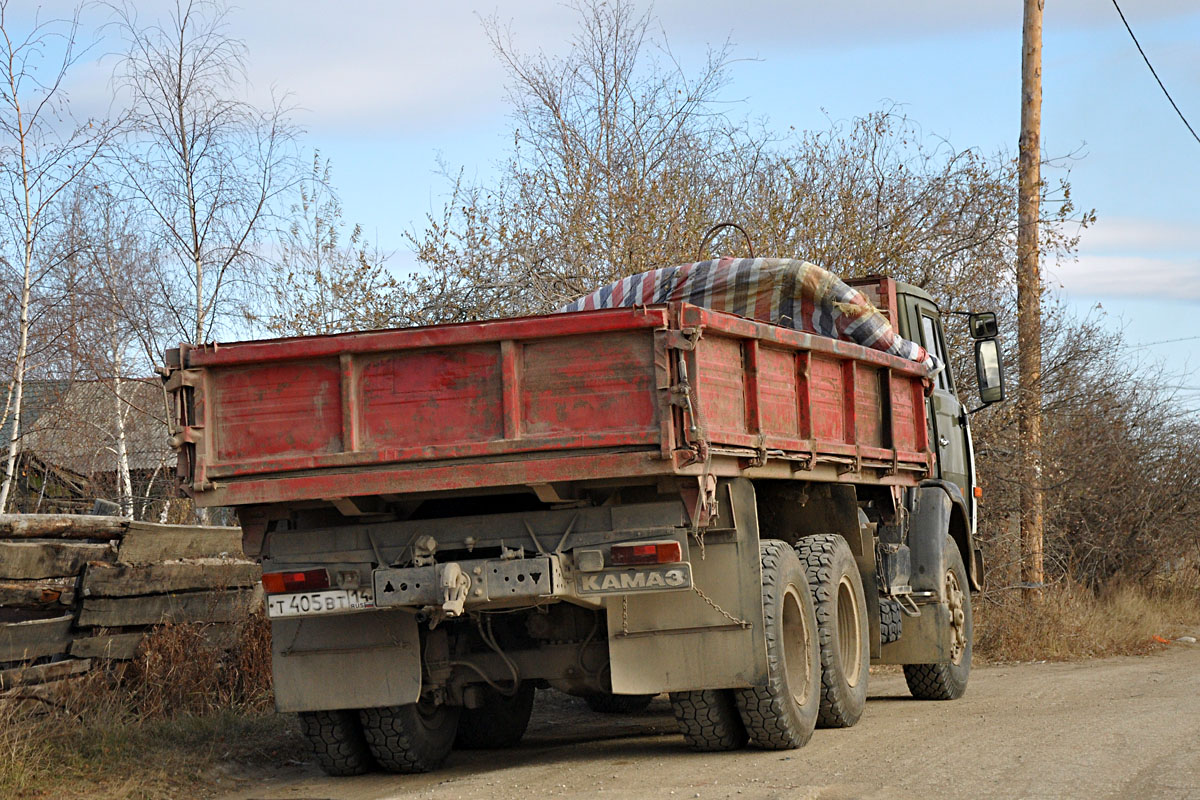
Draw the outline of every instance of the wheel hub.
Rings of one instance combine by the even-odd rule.
[[[966,623],[964,593],[953,570],[947,570],[945,580],[945,595],[951,618],[952,639],[951,644],[951,662],[956,665],[961,663],[967,648]]]

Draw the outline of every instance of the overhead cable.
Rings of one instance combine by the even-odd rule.
[[[1146,64],[1166,97],[1193,137],[1200,143],[1200,137],[1193,128],[1175,102],[1158,75],[1132,30],[1116,0],[1113,0],[1113,4],[1117,11],[1125,27]]]

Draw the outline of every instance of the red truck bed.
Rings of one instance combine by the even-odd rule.
[[[167,386],[174,398],[180,475],[198,505],[237,505],[418,493],[652,475],[715,473],[916,485],[931,469],[921,366],[859,346],[679,303],[452,325],[180,348],[170,359]],[[680,388],[684,376],[691,381],[691,393]]]

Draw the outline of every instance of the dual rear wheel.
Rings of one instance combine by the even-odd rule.
[[[735,690],[709,690],[672,693],[671,698],[678,725],[689,747],[704,751],[735,749],[749,743],[764,749],[792,749],[806,745],[816,726],[847,727],[858,721],[865,705],[870,655],[864,590],[854,557],[844,539],[833,534],[802,538],[795,548],[779,540],[764,540],[760,549],[769,678],[765,686]]]
[[[535,691],[533,683],[522,683],[511,696],[489,688],[480,708],[466,709],[423,702],[406,705],[356,710],[312,711],[299,713],[302,729],[322,770],[333,776],[360,775],[378,767],[388,771],[402,773],[424,773],[438,768],[455,746],[467,749],[503,748],[517,745],[526,730],[531,714]]]
[[[820,669],[817,646],[817,622],[805,572],[794,550],[783,541],[765,540],[760,543],[763,604],[768,667],[767,685],[747,689],[674,692],[669,695],[679,728],[688,746],[699,751],[733,750],[749,743],[764,749],[792,749],[806,745],[816,725],[820,700]]]

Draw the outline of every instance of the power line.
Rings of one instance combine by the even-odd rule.
[[[1192,127],[1167,90],[1134,34],[1116,0],[1113,0],[1113,4],[1137,48],[1158,84],[1176,112],[1194,138],[1200,143],[1200,137]]]
[[[1185,337],[1157,341],[1141,343],[1134,345],[1125,345],[1126,349],[1142,349],[1154,346],[1166,344],[1183,342],[1196,340],[1200,340],[1200,336],[1189,336]]]

